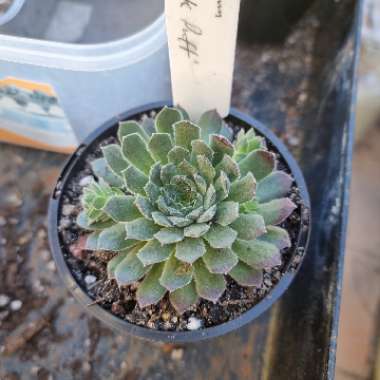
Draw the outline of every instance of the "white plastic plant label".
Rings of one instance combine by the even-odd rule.
[[[235,56],[240,0],[166,0],[165,7],[170,59],[172,87],[173,101],[175,105],[179,105],[186,109],[193,120],[197,120],[203,112],[216,108],[223,118],[228,115],[230,109],[232,85]]]

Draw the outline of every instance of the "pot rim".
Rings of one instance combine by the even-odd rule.
[[[215,326],[193,331],[172,331],[156,330],[136,325],[115,316],[110,312],[99,305],[93,303],[93,299],[82,289],[73,276],[65,260],[62,250],[58,231],[59,213],[62,194],[76,164],[87,150],[91,148],[92,143],[121,121],[129,119],[138,114],[161,108],[172,103],[172,101],[152,103],[130,110],[115,117],[106,122],[90,134],[70,157],[63,168],[49,202],[48,221],[48,232],[50,248],[59,273],[65,284],[79,303],[91,314],[119,332],[128,334],[152,341],[175,343],[189,343],[217,337],[233,331],[249,323],[265,312],[274,302],[278,300],[287,289],[295,277],[299,270],[306,254],[310,236],[311,228],[310,198],[302,172],[294,158],[279,138],[261,123],[253,118],[232,108],[228,117],[235,118],[252,127],[267,139],[276,149],[287,165],[299,190],[303,205],[301,211],[301,221],[297,247],[293,248],[294,253],[298,247],[304,247],[304,253],[301,260],[296,269],[291,270],[287,269],[279,281],[261,301],[235,319],[226,322]]]

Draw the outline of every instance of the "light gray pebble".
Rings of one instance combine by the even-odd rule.
[[[80,180],[79,185],[82,187],[84,187],[90,184],[93,180],[94,179],[93,176],[89,175],[84,177]]]
[[[14,300],[10,303],[10,307],[12,311],[19,311],[21,309],[23,304],[21,300]]]
[[[87,285],[91,285],[97,281],[97,278],[93,275],[86,275],[84,279],[84,280]]]
[[[10,297],[4,294],[0,294],[0,307],[6,307],[4,306],[8,305],[9,301],[10,301]]]

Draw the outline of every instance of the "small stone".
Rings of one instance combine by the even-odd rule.
[[[9,298],[8,296],[4,294],[0,294],[0,307],[6,307],[4,306],[8,305],[8,304],[10,300],[10,296]]]
[[[190,317],[188,320],[187,326],[187,329],[192,331],[200,329],[202,326],[202,322],[201,320],[194,317]]]
[[[18,194],[14,193],[13,194],[9,194],[9,195],[5,197],[5,202],[14,207],[19,207],[21,206],[23,202],[21,198]]]
[[[37,233],[37,235],[38,239],[42,239],[41,240],[45,238],[46,238],[47,234],[45,229],[44,228],[40,228]]]
[[[300,139],[298,137],[294,136],[289,136],[287,142],[288,140],[289,145],[293,146],[295,147],[299,145],[300,141]]]
[[[60,230],[69,228],[71,225],[71,221],[68,217],[64,217],[60,220],[59,227]]]
[[[86,362],[83,363],[82,368],[84,372],[89,372],[91,371],[91,367],[90,363],[86,361]]]
[[[113,314],[118,315],[120,316],[125,314],[125,310],[123,306],[119,303],[118,302],[114,302],[111,307],[111,310]]]
[[[68,216],[72,214],[74,212],[75,208],[75,206],[73,205],[67,204],[62,207],[62,213],[64,216]]]
[[[171,320],[173,323],[177,323],[178,321],[178,317],[177,316],[173,316]]]
[[[23,304],[21,300],[14,300],[10,303],[10,307],[12,311],[17,311],[21,309]]]
[[[177,361],[182,360],[184,352],[185,351],[181,348],[177,348],[179,349],[173,349],[171,353],[171,358],[172,360],[176,360]]]
[[[31,234],[24,234],[26,235],[22,235],[18,240],[18,244],[20,245],[24,245],[26,244],[31,240],[32,236]]]
[[[45,249],[40,252],[41,258],[45,261],[51,260],[50,259],[50,251],[47,250]]]
[[[6,225],[7,223],[6,219],[4,218],[6,217],[0,216],[0,227],[2,227]]]
[[[90,184],[93,180],[93,176],[86,176],[84,177],[80,180],[79,185],[82,187],[84,187]]]
[[[170,317],[170,313],[166,312],[164,312],[161,317],[162,317],[162,320],[165,321],[169,321]]]
[[[53,272],[56,271],[56,266],[53,260],[52,260],[48,262],[47,266],[48,270],[53,271]]]
[[[86,284],[86,285],[90,285],[94,284],[97,280],[97,278],[93,275],[86,275],[84,279],[84,280]]]

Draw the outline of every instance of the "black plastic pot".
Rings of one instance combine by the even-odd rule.
[[[297,245],[292,248],[291,258],[284,270],[284,275],[265,298],[238,318],[220,325],[195,331],[176,332],[153,330],[132,324],[113,315],[108,311],[100,306],[92,303],[93,301],[75,280],[65,260],[62,250],[62,243],[58,231],[63,195],[71,178],[83,168],[87,154],[91,152],[93,144],[98,143],[111,136],[115,136],[119,121],[134,118],[149,111],[161,109],[165,103],[154,103],[129,111],[107,122],[95,131],[83,142],[69,159],[63,169],[51,198],[49,208],[49,224],[48,228],[50,247],[59,272],[64,282],[78,301],[94,316],[106,324],[122,333],[126,333],[153,341],[166,342],[194,342],[215,337],[231,332],[252,321],[267,310],[286,291],[299,269],[301,263],[294,264],[293,258],[302,251],[306,254],[310,233],[310,221],[311,221],[309,196],[302,173],[297,163],[282,142],[269,130],[256,120],[235,110],[231,110],[227,120],[234,121],[245,128],[254,128],[258,134],[265,136],[267,140],[282,157],[282,161],[287,165],[294,179],[302,198],[301,214]]]

